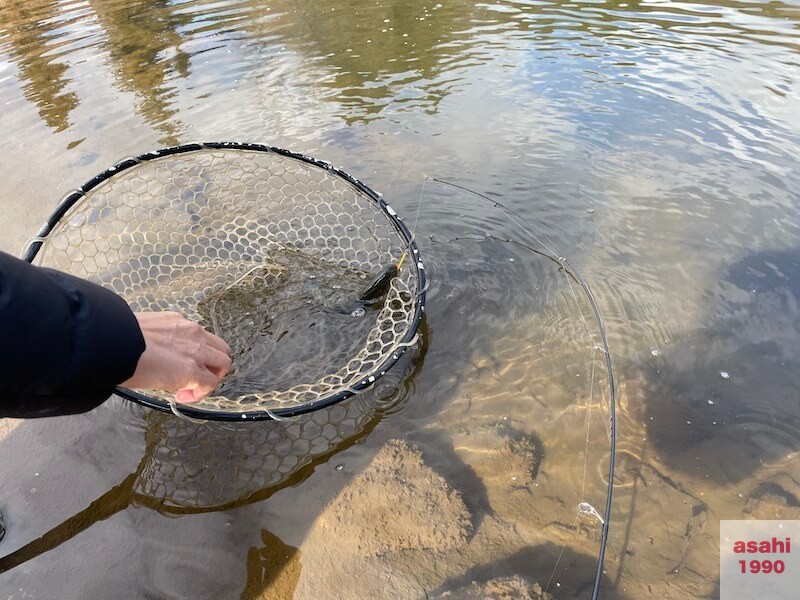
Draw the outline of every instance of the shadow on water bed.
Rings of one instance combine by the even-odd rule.
[[[663,348],[663,355],[655,356],[646,368],[644,420],[648,439],[657,455],[672,468],[723,485],[744,480],[764,466],[777,465],[800,449],[800,417],[797,412],[800,389],[800,264],[800,250],[762,252],[746,256],[726,269],[717,285],[706,295],[710,310],[704,326],[673,347]]]
[[[54,559],[47,553],[70,541],[73,550],[82,532],[120,513],[143,507],[169,517],[229,514],[256,505],[283,489],[299,485],[332,456],[363,440],[382,418],[379,407],[399,386],[402,397],[405,376],[411,379],[425,350],[408,353],[372,392],[372,399],[362,395],[357,402],[344,402],[286,422],[193,424],[170,415],[124,403],[131,409],[135,425],[131,427],[131,413],[115,402],[77,418],[23,423],[1,443],[6,455],[22,455],[36,437],[55,455],[49,464],[32,460],[43,471],[58,461],[60,439],[71,438],[81,441],[75,457],[83,472],[96,470],[103,481],[120,471],[118,462],[130,462],[134,450],[126,458],[110,456],[124,449],[120,444],[109,445],[109,435],[126,439],[142,456],[134,472],[73,515],[54,526],[50,523],[66,516],[64,506],[75,506],[83,495],[79,487],[68,487],[69,501],[45,493],[52,481],[57,490],[63,474],[57,470],[41,480],[42,497],[35,486],[26,494],[9,495],[3,506],[17,531],[0,546],[0,576],[17,568],[25,571],[25,564],[41,556],[50,563]],[[234,561],[247,569],[244,597],[261,597],[277,592],[279,597],[290,597],[300,569],[296,549],[284,544],[268,530],[261,529],[261,547],[253,547]],[[79,588],[90,597],[101,597],[102,577],[90,586]],[[5,480],[30,481],[30,473],[5,473]],[[99,436],[83,430],[88,420],[98,420]],[[227,541],[221,550],[211,550],[212,558],[219,559],[229,550]],[[20,461],[10,471],[24,471],[28,461]],[[157,583],[145,582],[142,587],[160,590]],[[231,589],[230,581],[222,581],[220,591]],[[98,560],[97,549],[84,560]],[[89,482],[90,489],[103,485],[99,482]],[[213,538],[204,538],[203,544],[214,544]],[[237,544],[235,552],[246,551]],[[23,572],[18,582],[26,581]]]
[[[441,430],[425,430],[411,433],[409,439],[422,449],[426,464],[459,491],[470,514],[473,532],[479,528],[484,517],[490,515],[496,517],[485,482],[476,469],[463,459],[456,450],[456,443],[462,452],[467,445],[480,450],[481,454],[490,455],[497,451],[528,458],[526,480],[534,481],[538,474],[539,467],[544,457],[544,450],[541,441],[533,434],[525,434],[511,427],[506,423],[463,426],[449,432]]]
[[[462,576],[446,582],[431,594],[431,598],[461,598],[473,583],[484,584],[495,580],[522,575],[525,582],[541,582],[541,588],[546,586],[554,599],[563,598],[584,599],[592,597],[592,585],[587,583],[582,583],[581,575],[593,568],[596,563],[596,556],[581,553],[569,548],[563,548],[555,544],[547,543],[538,546],[525,548],[502,560],[472,568]],[[602,597],[626,600],[626,596],[610,591]],[[603,575],[602,589],[609,590],[610,581],[607,575]],[[559,567],[553,572],[553,563],[559,558]]]
[[[797,414],[797,399],[800,392],[800,302],[800,250],[755,252],[726,267],[705,298],[708,309],[701,328],[692,331],[674,344],[653,350],[645,366],[626,365],[622,369],[621,427],[627,434],[617,453],[616,500],[623,517],[616,521],[618,555],[613,586],[620,590],[632,585],[643,593],[665,593],[670,597],[718,597],[719,520],[727,519],[800,519],[800,502],[795,491],[799,483],[792,467],[800,444],[800,419]],[[628,574],[637,573],[637,581],[632,581]]]
[[[297,548],[284,544],[278,537],[266,530],[262,530],[261,535],[263,546],[250,548],[247,557],[247,581],[242,596],[242,600],[257,600],[263,598],[291,598],[295,589],[302,569],[300,552]]]
[[[131,507],[145,507],[167,515],[187,515],[228,511],[262,501],[283,488],[299,484],[322,462],[370,432],[379,418],[375,411],[365,412],[351,402],[320,411],[288,426],[280,423],[264,423],[257,427],[234,424],[211,423],[199,425],[188,423],[168,414],[152,411],[144,414],[146,449],[136,471],[91,503],[87,508],[64,521],[31,543],[0,559],[0,574],[59,546],[95,524]],[[12,447],[16,442],[13,433],[3,444]],[[24,425],[14,432],[23,438],[27,437]]]

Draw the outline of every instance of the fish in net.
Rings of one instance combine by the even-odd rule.
[[[364,184],[327,163],[276,148],[254,144],[210,143],[175,147],[123,160],[66,197],[24,252],[25,259],[82,277],[118,292],[135,311],[178,311],[226,340],[233,350],[233,370],[207,399],[179,407],[179,414],[206,419],[226,420],[282,418],[318,409],[370,388],[416,340],[425,301],[426,280],[423,264],[411,232],[388,203]],[[118,389],[121,396],[160,410],[178,410],[173,395],[159,390]]]

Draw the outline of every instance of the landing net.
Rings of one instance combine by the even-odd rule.
[[[315,410],[367,389],[380,378],[415,340],[425,301],[425,274],[418,250],[407,227],[380,195],[346,173],[316,159],[267,146],[232,143],[206,143],[171,148],[123,160],[66,197],[25,251],[25,259],[79,276],[113,290],[125,298],[134,311],[178,311],[226,340],[233,350],[233,368],[212,395],[195,404],[175,406],[174,395],[163,391],[117,389],[121,396],[161,410],[178,410],[185,416],[219,420],[280,418]]]

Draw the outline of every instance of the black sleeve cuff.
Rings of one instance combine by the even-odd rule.
[[[131,377],[146,346],[137,321],[125,301],[114,293],[90,282],[62,273],[34,266],[0,252],[0,417],[44,416],[82,412],[92,409],[111,395],[115,386]]]
[[[74,329],[73,350],[70,366],[71,378],[60,387],[59,392],[79,393],[98,389],[107,389],[109,396],[115,386],[128,379],[133,375],[139,359],[145,348],[145,342],[137,321],[124,299],[113,292],[84,280],[55,271],[43,270],[73,298]]]

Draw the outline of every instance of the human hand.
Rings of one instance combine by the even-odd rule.
[[[183,403],[197,402],[214,390],[220,379],[226,375],[231,367],[230,348],[226,342],[176,312],[143,312],[134,314],[138,322],[146,344],[146,349],[139,359],[134,375],[121,384],[126,387],[163,390],[175,393],[177,401]]]

